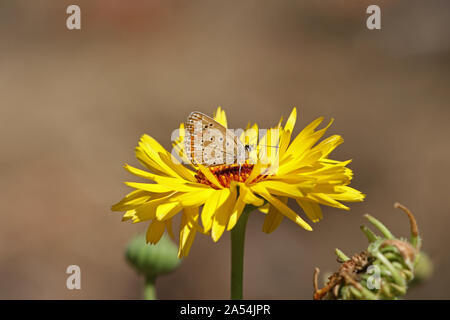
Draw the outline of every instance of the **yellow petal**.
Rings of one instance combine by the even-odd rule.
[[[143,135],[136,150],[136,156],[143,161],[147,168],[148,168],[152,171],[156,171],[162,175],[185,179],[189,181],[195,181],[192,172],[180,164],[176,158],[174,157],[167,151],[153,138],[147,135]]]
[[[263,232],[268,233],[270,233],[274,231],[280,224],[283,218],[283,214],[279,212],[276,208],[271,205],[269,207],[268,213],[265,218],[263,226]],[[282,197],[279,200],[285,204],[287,204],[288,197]]]
[[[193,172],[182,165],[181,165],[177,159],[170,154],[166,154],[160,153],[160,157],[168,167],[170,167],[173,171],[177,173],[179,177],[183,178],[188,181],[195,182],[197,181],[194,176],[194,172]]]
[[[134,218],[135,216],[135,212],[137,212],[133,209],[134,210],[127,210],[123,216],[122,219],[122,221],[128,221]]]
[[[159,171],[160,171],[167,175],[174,177],[181,177],[160,158],[160,154],[168,154],[168,152],[153,138],[147,135],[143,135],[136,150],[136,151],[140,151],[146,154],[151,161],[147,164],[150,165]]]
[[[313,231],[310,225],[296,214],[296,213],[281,201],[276,198],[271,196],[269,192],[263,187],[257,184],[252,187],[253,191],[257,192],[259,194],[264,198],[273,206],[285,216],[293,221],[300,226],[309,231]]]
[[[156,244],[161,238],[165,230],[165,224],[166,223],[155,220],[153,220],[147,230],[146,237],[147,243]]]
[[[261,181],[257,183],[262,186],[268,190],[271,194],[282,196],[285,196],[293,198],[302,197],[303,195],[302,193],[296,185],[283,182],[284,181],[271,180],[267,180],[265,181]]]
[[[188,255],[196,235],[196,230],[191,221],[196,221],[198,218],[198,208],[185,208],[182,217],[180,227],[180,235],[179,244],[178,257],[180,258],[184,257]]]
[[[135,213],[133,217],[133,223],[136,223],[152,219],[156,219],[156,210],[159,205],[168,202],[166,201],[170,201],[171,197],[175,196],[177,194],[175,193],[171,193],[167,195],[163,194],[162,194],[158,197],[156,196],[151,200],[134,209]]]
[[[296,122],[297,116],[297,111],[295,107],[294,107],[288,119],[284,128],[287,131],[291,133],[292,133],[293,130]]]
[[[281,125],[284,119],[282,115],[279,121],[277,126],[275,127],[277,128],[281,128]]]
[[[314,133],[314,129],[323,121],[323,117],[319,118],[314,121],[299,133],[292,143],[288,148],[286,152],[287,155],[292,154],[296,155],[299,162],[302,158],[302,156],[299,157],[298,155],[303,155],[308,150],[325,134],[326,130],[330,127],[333,122],[333,118],[326,127],[315,132]]]
[[[237,193],[235,188],[230,189],[225,189],[221,190],[221,199],[226,198],[222,205],[217,208],[214,218],[211,235],[213,241],[217,242],[225,230],[228,223],[229,218],[235,205],[236,197]]]
[[[320,117],[316,119],[309,124],[303,129],[301,131],[294,140],[292,144],[293,145],[298,143],[304,138],[311,135],[314,131],[320,124],[324,119],[324,117]]]
[[[112,206],[111,209],[113,211],[124,211],[133,209],[149,200],[151,196],[151,194],[145,191],[139,190],[134,190],[123,198],[122,200]]]
[[[322,141],[316,146],[313,148],[316,149],[321,150],[322,156],[324,158],[325,158],[338,146],[344,142],[343,138],[341,136],[337,135],[333,135],[329,137]]]
[[[211,171],[207,168],[200,164],[198,164],[199,170],[204,174],[207,179],[217,187],[220,189],[224,188],[223,187],[219,182],[216,177],[217,176],[213,175]]]
[[[135,155],[136,157],[143,166],[152,172],[162,175],[167,175],[164,169],[154,161],[152,159],[148,154],[146,151],[146,149],[143,144],[140,143],[135,149]]]
[[[266,204],[260,207],[258,207],[258,211],[262,212],[264,214],[268,214],[269,210],[271,206],[270,207],[270,203],[266,203]]]
[[[271,167],[271,164],[278,163],[279,157],[279,146],[281,135],[280,137],[280,132],[284,132],[282,128],[278,129],[268,129],[267,132],[259,142],[258,147],[259,152],[258,155],[259,159],[263,159],[267,167]]]
[[[240,193],[242,194],[242,198],[243,200],[246,204],[250,204],[256,207],[259,207],[263,205],[264,204],[264,200],[256,196],[251,190],[252,189],[248,187],[244,184],[239,184],[240,188]]]
[[[189,165],[190,167],[194,167],[193,166],[186,154],[185,145],[185,135],[186,129],[185,131],[184,123],[181,123],[179,129],[179,136],[173,141],[172,146],[173,147],[172,154],[174,156],[178,156],[182,163]]]
[[[127,171],[139,177],[141,177],[147,179],[153,180],[153,179],[156,175],[152,173],[136,168],[131,166],[127,164],[125,164],[124,167]]]
[[[227,231],[230,231],[236,224],[242,213],[243,209],[244,209],[246,204],[244,200],[244,196],[242,192],[243,191],[241,191],[236,202],[231,215],[228,222]]]
[[[280,130],[280,135],[279,152],[280,166],[282,162],[286,160],[286,157],[284,157],[285,152],[287,149],[290,142],[291,133],[292,132],[281,129]]]
[[[152,183],[143,183],[129,182],[125,182],[126,185],[133,188],[144,191],[152,192],[153,193],[162,193],[171,192],[175,191],[172,188],[158,184]]]
[[[323,193],[315,193],[313,194],[309,194],[308,193],[307,198],[315,201],[321,204],[327,205],[328,206],[335,207],[341,209],[348,210],[350,209],[346,206],[335,200],[329,196]]]
[[[189,238],[192,234],[196,232],[195,228],[193,228],[193,221],[197,221],[198,217],[198,208],[185,208],[183,211],[181,224],[180,227],[180,245],[181,247],[185,247],[188,243],[189,242]]]
[[[331,197],[336,200],[340,201],[355,202],[359,202],[364,200],[365,196],[364,194],[357,190],[353,188],[346,186],[339,186],[335,188],[337,192],[341,192],[340,193],[334,194],[330,194],[330,198]]]
[[[206,185],[194,184],[189,184],[177,183],[180,182],[176,180],[172,181],[166,179],[174,179],[172,178],[167,178],[163,177],[165,180],[157,179],[158,183],[156,184],[141,183],[133,182],[125,182],[126,185],[134,188],[140,190],[156,193],[175,192],[173,191],[184,192],[194,192],[206,190],[208,189]]]
[[[258,137],[258,126],[257,124],[253,124],[251,127],[249,122],[248,127],[240,136],[240,141],[245,145],[255,146],[257,145]]]
[[[261,162],[257,162],[253,167],[253,168],[250,174],[246,180],[245,183],[247,185],[253,182],[253,180],[257,178],[262,172],[262,169],[263,167]]]
[[[323,216],[322,211],[319,204],[310,201],[304,200],[296,199],[297,202],[303,210],[308,217],[310,219],[314,222],[317,222],[323,218]]]
[[[168,177],[158,175],[146,172],[139,169],[134,168],[128,165],[125,165],[125,169],[134,174],[138,176],[143,177],[143,173],[146,173],[145,178],[149,179],[161,185],[169,188],[176,191],[185,192],[193,191],[198,190],[195,188],[200,188],[205,189],[210,187],[200,183],[194,183],[180,178]],[[138,189],[145,190],[146,188],[145,184],[141,183],[127,182],[126,184],[130,186],[134,187]],[[150,189],[155,187],[149,187]]]
[[[204,204],[209,197],[217,190],[210,188],[208,189],[202,189],[191,192],[180,194],[179,194],[171,199],[171,201],[175,201],[180,203],[183,207],[198,207]]]
[[[202,210],[201,219],[204,230],[207,232],[211,229],[215,212],[218,207],[221,206],[226,199],[221,197],[221,191],[217,190],[219,191],[213,192],[211,196],[207,198],[204,206]],[[226,190],[228,189],[223,189]]]
[[[221,124],[225,127],[227,127],[227,120],[226,115],[224,110],[219,106],[214,114],[214,120],[215,120]]]
[[[208,234],[208,232],[205,232],[203,228],[199,225],[198,220],[199,222],[199,212],[200,208],[198,207],[191,207],[189,208],[184,208],[184,212],[189,211],[187,212],[191,212],[190,214],[186,214],[186,216],[191,227],[193,227],[196,231],[204,234]]]
[[[176,202],[167,202],[169,203],[164,203],[159,205],[156,210],[156,218],[161,221],[172,218],[172,217],[178,213],[181,209],[182,208],[180,204]]]

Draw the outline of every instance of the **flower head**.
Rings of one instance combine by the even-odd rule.
[[[314,287],[313,299],[318,300],[324,299],[331,300],[337,299],[352,300],[358,299],[375,300],[397,299],[405,294],[410,286],[415,281],[423,281],[431,275],[432,265],[426,254],[421,249],[421,240],[416,220],[413,214],[403,205],[396,203],[393,207],[402,209],[407,214],[410,223],[411,235],[409,240],[395,237],[389,229],[377,219],[367,214],[364,216],[381,232],[380,236],[364,225],[360,228],[366,236],[369,242],[368,248],[360,253],[349,257],[337,248],[335,252],[341,264],[338,271],[329,276],[327,284],[319,290],[318,283],[319,268],[315,268],[313,281]]]
[[[126,211],[122,219],[137,222],[150,221],[147,233],[147,242],[157,243],[166,230],[173,238],[172,219],[182,211],[179,235],[179,257],[187,256],[197,232],[209,235],[214,241],[218,241],[225,230],[231,230],[236,224],[245,206],[251,205],[257,208],[266,215],[262,231],[269,233],[274,231],[285,217],[307,230],[312,231],[311,226],[291,208],[287,204],[288,198],[294,198],[311,222],[318,222],[322,217],[321,204],[346,210],[350,209],[340,201],[350,202],[361,201],[365,198],[361,192],[348,186],[352,178],[352,170],[346,167],[351,161],[339,161],[328,159],[329,154],[344,140],[339,136],[334,134],[317,144],[333,121],[324,128],[316,130],[324,118],[317,119],[307,126],[291,141],[291,137],[297,116],[295,107],[283,127],[280,122],[277,126],[266,131],[258,142],[261,131],[256,124],[248,127],[239,137],[240,141],[247,146],[254,145],[244,163],[224,164],[210,167],[200,164],[190,164],[188,168],[182,162],[189,163],[185,148],[185,126],[181,123],[178,135],[173,143],[173,150],[172,154],[167,151],[154,139],[147,135],[143,135],[136,149],[136,157],[148,171],[141,170],[125,164],[125,169],[137,176],[152,181],[148,183],[126,182],[127,185],[135,189],[111,209],[115,211]],[[227,122],[225,112],[219,106],[213,118],[226,128]]]

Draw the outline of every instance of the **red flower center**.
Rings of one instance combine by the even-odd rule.
[[[253,164],[248,164],[244,163],[244,164],[221,165],[207,168],[211,171],[218,181],[222,186],[228,188],[230,185],[231,181],[245,182],[250,175],[254,166]],[[209,181],[203,173],[199,170],[195,176],[198,182],[211,186],[212,188],[219,189],[213,183]]]

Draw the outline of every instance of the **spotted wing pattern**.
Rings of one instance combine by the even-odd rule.
[[[200,112],[192,112],[189,116],[186,125],[185,148],[186,154],[189,160],[194,164],[200,164],[208,166],[214,166],[224,164],[229,164],[236,163],[238,158],[238,152],[242,152],[244,148],[241,142],[232,132],[210,117]]]

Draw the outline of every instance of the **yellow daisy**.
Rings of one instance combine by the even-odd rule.
[[[197,232],[210,235],[214,241],[218,241],[224,231],[233,229],[245,208],[257,208],[266,215],[262,231],[269,233],[274,231],[285,216],[308,231],[312,230],[311,226],[286,204],[289,197],[295,199],[302,211],[313,223],[322,219],[321,204],[346,210],[350,209],[340,201],[351,202],[361,201],[365,198],[361,192],[348,186],[352,178],[352,170],[346,167],[351,161],[339,161],[328,159],[329,154],[344,140],[338,135],[334,135],[318,143],[332,122],[320,130],[316,130],[324,118],[316,119],[306,127],[290,142],[297,116],[295,107],[283,127],[280,122],[276,127],[269,129],[261,140],[257,141],[259,131],[257,125],[249,126],[240,138],[243,143],[258,145],[250,155],[254,161],[247,160],[244,164],[221,165],[212,167],[197,165],[185,166],[150,136],[143,134],[136,149],[136,157],[148,171],[138,169],[126,164],[125,169],[137,176],[152,181],[148,183],[126,182],[126,185],[135,189],[112,207],[112,211],[124,211],[123,220],[130,220],[134,223],[146,221],[150,221],[147,233],[147,242],[157,243],[166,230],[173,238],[172,219],[182,211],[179,235],[179,257],[187,256]],[[173,142],[174,152],[182,159],[187,160],[184,151],[184,124],[180,124],[179,137]],[[227,128],[226,113],[219,107],[214,116],[215,120]],[[263,152],[267,161],[261,161]]]

